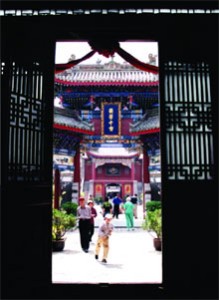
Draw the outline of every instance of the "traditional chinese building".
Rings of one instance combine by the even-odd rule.
[[[109,63],[102,65],[98,63],[94,65],[78,65],[64,71],[60,74],[56,74],[55,83],[56,105],[60,107],[55,110],[54,126],[56,135],[61,134],[60,139],[68,140],[70,131],[74,132],[74,143],[77,139],[80,146],[69,146],[75,150],[75,160],[77,156],[76,153],[81,151],[86,155],[79,160],[80,167],[76,168],[74,163],[74,185],[73,189],[82,192],[86,195],[92,194],[97,197],[104,197],[108,194],[118,192],[123,196],[134,193],[141,195],[144,190],[149,188],[149,156],[159,150],[159,130],[158,75],[139,70],[127,63],[121,64],[117,63],[112,59]],[[98,149],[106,150],[99,153]]]
[[[99,153],[95,153],[89,152],[88,156],[85,160],[85,167],[86,171],[85,176],[85,185],[89,190],[88,192],[96,197],[102,197],[109,196],[111,199],[118,192],[123,199],[125,195],[136,193],[139,194],[142,192],[142,159],[138,152],[134,153],[130,153],[123,148],[118,149],[118,151],[112,151],[111,148],[100,148]]]

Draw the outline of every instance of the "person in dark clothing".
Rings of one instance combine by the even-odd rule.
[[[90,222],[91,216],[91,208],[87,205],[85,205],[85,198],[81,198],[83,197],[79,198],[79,205],[77,209],[77,217],[79,220],[79,227],[80,239],[81,247],[85,253],[87,253],[89,249],[89,243],[90,237],[89,233],[90,227],[91,220]]]
[[[111,203],[109,201],[108,197],[106,197],[104,202],[102,206],[103,216],[104,218],[106,214],[111,213],[112,213],[112,209],[113,207]]]
[[[97,212],[95,208],[94,207],[94,202],[92,200],[88,200],[88,202],[87,202],[89,207],[91,208],[91,216],[90,223],[89,238],[90,236],[89,240],[90,242],[92,241],[92,237],[94,233],[94,219],[97,215]]]
[[[113,200],[113,217],[116,217],[117,219],[119,218],[120,210],[120,206],[122,202],[122,200],[119,195],[118,193],[117,195]]]
[[[131,202],[133,203],[134,207],[134,217],[137,219],[138,218],[137,213],[137,209],[138,199],[137,194],[134,194],[131,198]]]
[[[71,202],[72,198],[72,183],[68,183],[63,189],[61,195],[62,199],[61,201],[61,205],[67,202]]]
[[[151,200],[156,201],[160,201],[161,199],[160,193],[160,189],[157,183],[155,181],[150,184],[151,188]]]

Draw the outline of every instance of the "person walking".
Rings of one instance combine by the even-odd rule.
[[[85,198],[81,197],[79,199],[79,205],[77,208],[77,217],[79,220],[79,227],[80,241],[82,250],[86,253],[88,253],[89,249],[89,245],[90,235],[89,236],[90,228],[91,220],[90,220],[92,216],[91,215],[91,208],[87,205],[85,203]]]
[[[91,217],[90,222],[89,237],[89,242],[92,242],[92,237],[94,233],[94,218],[97,217],[97,212],[95,208],[94,207],[94,202],[92,200],[88,200],[88,202],[87,202],[89,207],[91,208]]]
[[[134,216],[137,220],[138,217],[137,212],[138,199],[137,194],[134,194],[131,198],[131,202],[133,203],[134,207]]]
[[[122,207],[124,211],[126,220],[126,226],[128,231],[130,230],[134,230],[134,206],[132,202],[131,201],[131,197],[127,197],[125,202]]]
[[[113,203],[113,217],[116,217],[117,219],[119,218],[120,210],[120,206],[122,202],[122,200],[119,195],[118,193],[115,198],[114,196]]]
[[[95,252],[95,259],[98,259],[99,257],[100,250],[103,246],[103,255],[102,262],[107,263],[107,259],[109,251],[109,238],[114,228],[113,223],[112,225],[111,221],[113,217],[112,214],[106,214],[104,218],[104,222],[99,226],[98,234],[98,238],[96,243]]]
[[[87,204],[90,200],[93,201],[94,201],[94,199],[93,195],[90,194],[88,200]]]
[[[106,214],[111,213],[112,213],[113,206],[112,205],[109,201],[108,197],[106,197],[104,203],[102,204],[102,208],[103,216],[104,218]]]

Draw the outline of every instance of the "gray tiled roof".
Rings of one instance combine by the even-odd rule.
[[[94,129],[93,124],[83,120],[82,119],[76,112],[65,109],[57,109],[56,107],[54,115],[54,123],[56,124],[70,127],[75,128],[92,131],[94,131]]]
[[[159,109],[150,109],[152,110],[148,110],[141,120],[138,121],[131,124],[130,125],[130,132],[135,133],[133,132],[138,132],[145,131],[153,129],[159,129],[160,125],[158,110]]]
[[[122,71],[120,70],[101,70],[85,71],[79,70],[81,71],[76,71],[72,70],[71,72],[63,74],[58,74],[56,75],[56,79],[58,79],[62,81],[73,82],[81,83],[86,82],[104,83],[104,82],[109,83],[109,82],[120,83],[126,82],[133,83],[146,83],[155,82],[159,80],[158,75],[142,71],[136,70],[129,71],[129,70]]]

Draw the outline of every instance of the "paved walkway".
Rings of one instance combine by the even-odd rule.
[[[52,257],[52,279],[53,283],[127,283],[162,283],[162,252],[156,251],[153,246],[153,235],[142,229],[141,226],[143,219],[143,212],[141,213],[142,206],[139,206],[139,218],[135,220],[135,231],[127,231],[125,224],[125,217],[122,213],[118,219],[112,219],[115,228],[109,241],[110,247],[107,264],[102,263],[100,260],[95,260],[94,255],[95,242],[97,239],[97,226],[101,223],[103,218],[100,212],[101,208],[97,207],[98,212],[98,216],[94,221],[96,226],[93,241],[90,245],[89,253],[85,253],[81,250],[78,229],[72,232],[68,232],[65,237],[67,237],[65,247],[62,252],[53,252]]]
[[[142,205],[138,205],[137,208],[137,214],[138,218],[136,219],[134,219],[134,226],[138,228],[142,226],[143,218],[143,207]],[[112,222],[115,227],[126,228],[125,214],[120,214],[119,217],[119,219],[114,218]],[[97,205],[95,205],[95,209],[96,209],[98,214],[96,218],[95,219],[95,226],[98,227],[103,220],[103,218],[101,206]]]

